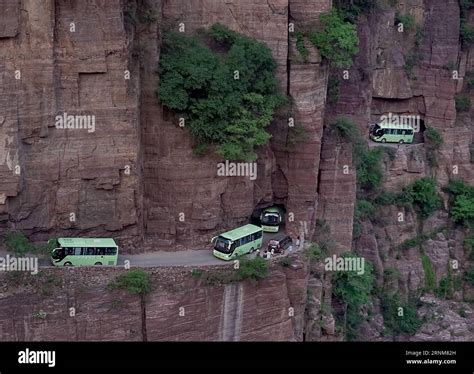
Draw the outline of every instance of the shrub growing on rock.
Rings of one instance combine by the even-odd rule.
[[[278,83],[275,77],[276,63],[269,48],[262,43],[234,32],[219,24],[215,24],[210,31],[200,37],[191,37],[178,33],[169,33],[164,36],[162,52],[159,65],[160,81],[157,94],[162,104],[168,108],[179,113],[185,120],[185,125],[197,142],[200,152],[204,149],[200,144],[213,144],[217,146],[217,153],[226,159],[251,161],[256,159],[255,147],[267,143],[271,136],[264,130],[273,119],[276,109],[286,101],[279,92]]]
[[[110,287],[113,288],[123,289],[127,291],[132,294],[143,295],[147,294],[151,291],[149,274],[141,269],[133,269],[135,270],[130,270],[118,276],[115,281],[111,283]]]
[[[21,232],[17,232],[13,231],[14,232],[8,232],[5,237],[4,243],[9,251],[12,251],[15,255],[19,256],[23,256],[27,253],[35,249],[33,245],[25,235],[25,234]]]
[[[422,178],[417,180],[403,189],[403,196],[405,196],[406,200],[412,204],[416,211],[422,219],[428,218],[433,212],[441,207],[441,199],[436,189],[436,183],[434,179],[430,178]]]
[[[456,96],[455,97],[455,106],[457,111],[460,112],[469,111],[469,110],[471,106],[471,101],[468,95],[458,95]]]
[[[324,58],[329,62],[331,66],[339,68],[347,68],[353,65],[353,57],[358,51],[357,47],[359,42],[355,26],[348,22],[345,22],[336,9],[332,9],[329,13],[321,14],[320,19],[321,23],[320,30],[313,32],[308,35],[309,40],[317,47],[320,54]]]
[[[248,278],[256,280],[264,279],[268,274],[268,262],[260,256],[257,256],[253,259],[249,259],[243,258],[239,260],[239,267],[236,271],[235,276],[235,280],[240,281]]]
[[[452,180],[445,189],[445,191],[450,193],[453,195],[451,211],[451,216],[453,220],[457,223],[465,223],[467,224],[474,221],[474,187],[470,186],[466,184],[461,180]]]
[[[365,268],[363,274],[358,274],[354,271],[339,271],[334,274],[332,278],[333,289],[333,293],[340,301],[344,303],[346,310],[345,321],[346,319],[346,335],[349,340],[354,340],[357,336],[357,329],[363,321],[362,308],[363,307],[371,304],[371,293],[374,287],[375,279],[372,265],[367,261],[365,261]],[[350,252],[343,254],[343,257],[356,257],[355,253]]]

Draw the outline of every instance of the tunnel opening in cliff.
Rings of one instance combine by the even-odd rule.
[[[280,226],[284,228],[285,224],[286,210],[286,206],[283,204],[278,203],[274,203],[274,204],[257,205],[250,216],[249,223],[259,226],[260,226],[261,222],[260,220],[260,216],[264,209],[271,207],[275,207],[279,209],[283,217],[283,220]]]

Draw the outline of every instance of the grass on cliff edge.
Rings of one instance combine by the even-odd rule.
[[[129,270],[125,273],[121,274],[113,281],[108,286],[112,289],[116,288],[125,290],[132,294],[143,295],[147,294],[151,291],[150,278],[148,273],[141,269],[132,269],[134,270]]]
[[[281,93],[275,74],[277,65],[268,46],[261,42],[232,31],[220,24],[214,24],[209,31],[203,31],[199,35],[191,36],[172,32],[164,35],[159,67],[160,81],[156,93],[161,103],[171,110],[179,114],[185,121],[184,128],[188,130],[195,140],[195,153],[204,153],[209,145],[216,146],[218,154],[228,160],[252,161],[256,159],[255,147],[268,143],[271,136],[265,129],[272,121],[277,109],[287,101]]]
[[[210,271],[199,269],[193,269],[191,273],[192,277],[202,280],[206,285],[218,285],[242,281],[248,279],[257,281],[266,278],[269,273],[269,268],[268,261],[257,255],[254,259],[249,259],[242,257],[238,258],[234,265],[232,270],[214,271]]]

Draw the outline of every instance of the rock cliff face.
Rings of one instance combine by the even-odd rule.
[[[129,47],[122,19],[122,5],[121,1],[83,3],[72,1],[61,2],[47,1],[41,4],[34,1],[7,1],[6,12],[2,12],[2,32],[0,36],[1,116],[0,132],[2,140],[0,168],[2,182],[0,186],[2,221],[2,232],[7,227],[24,230],[32,234],[32,238],[45,239],[51,232],[103,234],[108,231],[117,233],[118,237],[133,237],[138,235],[138,221],[141,197],[139,193],[139,155],[140,151],[137,82],[137,70],[129,66]],[[85,129],[60,129],[55,127],[58,115],[95,115],[94,132],[92,126]],[[131,79],[125,79],[125,71],[131,69]]]
[[[343,70],[330,70],[310,41],[304,42],[309,54],[306,62],[301,58],[291,26],[298,30],[314,27],[319,15],[332,7],[332,0],[113,0],[109,1],[3,0],[0,16],[0,235],[14,228],[26,232],[32,240],[44,240],[54,236],[110,236],[117,239],[124,251],[134,252],[204,248],[215,233],[249,221],[253,211],[277,203],[285,207],[287,232],[316,240],[316,221],[327,223],[336,255],[352,249],[375,265],[377,286],[385,285],[387,270],[398,272],[398,279],[390,286],[406,299],[427,286],[422,254],[429,259],[437,284],[447,273],[448,264],[454,259],[460,263],[460,273],[468,268],[468,255],[463,248],[464,231],[450,226],[447,211],[441,210],[421,224],[412,212],[391,206],[377,211],[377,222],[360,221],[360,237],[353,238],[356,179],[351,145],[328,131],[330,123],[339,115],[352,119],[367,137],[368,123],[387,113],[420,115],[422,130],[433,127],[444,139],[435,166],[430,162],[421,132],[417,144],[394,148],[392,157],[384,158],[383,191],[396,192],[419,177],[434,176],[439,187],[456,177],[474,185],[472,111],[455,112],[455,94],[474,95],[464,84],[466,73],[474,70],[473,47],[461,49],[459,38],[460,10],[458,0],[398,0],[396,8],[384,5],[358,19],[359,52],[345,80]],[[147,340],[343,340],[335,321],[338,304],[332,297],[330,276],[324,272],[321,262],[308,264],[302,259],[296,270],[275,265],[268,279],[256,284],[249,282],[214,285],[192,278],[189,269],[150,269],[154,290],[147,298],[144,318],[138,298],[107,289],[107,284],[120,272],[117,268],[96,274],[92,269],[46,270],[36,282],[5,274],[0,302],[0,340],[144,340],[144,319]],[[178,118],[160,105],[154,93],[160,78],[157,73],[163,33],[172,30],[190,33],[218,22],[268,44],[278,64],[277,75],[282,91],[291,97],[290,106],[281,111],[269,127],[271,142],[258,150],[258,179],[217,177],[217,164],[223,160],[212,153],[197,157],[192,151],[192,138],[178,123]],[[419,312],[427,321],[410,340],[473,340],[471,304],[463,302],[473,298],[472,286],[463,284],[448,301],[427,295]],[[360,340],[385,340],[381,301],[376,298],[371,311],[375,317],[361,327]],[[56,123],[67,116],[92,116],[94,122],[81,122],[82,129],[60,129]],[[400,33],[395,25],[396,12],[413,15],[415,26]],[[340,96],[335,104],[326,99],[329,76],[340,80]],[[407,239],[436,232],[420,246],[400,251],[399,246]],[[304,135],[294,145],[290,118]],[[83,286],[67,287],[77,278]],[[68,313],[72,306],[78,311],[73,318]],[[472,10],[466,18],[474,22]]]
[[[147,341],[294,341],[302,339],[306,292],[307,272],[305,264],[295,259],[294,268],[286,268],[275,263],[272,267],[270,276],[259,282],[246,281],[238,283],[216,283],[205,278],[199,279],[193,276],[191,268],[154,268],[146,270],[150,275],[152,292],[147,295],[143,314],[139,297],[117,289],[110,289],[109,285],[124,269],[106,269],[99,273],[92,269],[75,269],[65,272],[60,269],[47,269],[36,275],[7,273],[2,275],[2,289],[0,293],[0,336],[2,341],[36,340],[57,341],[143,341],[145,331]],[[214,271],[226,271],[215,267]]]
[[[7,11],[1,16],[6,19],[0,40],[2,57],[2,107],[1,128],[2,140],[0,172],[3,180],[0,190],[2,230],[13,228],[24,230],[34,239],[45,239],[53,235],[108,235],[116,237],[124,248],[132,251],[201,248],[215,232],[248,221],[254,210],[276,203],[283,204],[292,218],[288,221],[288,230],[296,234],[302,224],[309,231],[316,213],[317,187],[326,85],[326,72],[314,47],[309,65],[298,59],[295,47],[296,38],[289,36],[288,22],[307,23],[330,8],[330,1],[299,1],[290,7],[288,0],[223,2],[219,1],[127,1],[78,3],[48,1],[41,9],[33,1],[8,1]],[[177,126],[178,119],[159,105],[155,93],[159,78],[155,72],[159,61],[161,37],[165,31],[176,30],[182,25],[188,34],[217,22],[267,43],[278,63],[277,74],[283,92],[291,94],[293,98],[291,110],[280,114],[271,128],[273,139],[270,145],[259,150],[257,180],[217,177],[217,163],[223,160],[212,154],[197,158],[191,151],[192,141],[186,130]],[[59,129],[55,127],[58,115],[95,115],[95,132],[88,129]],[[289,147],[289,117],[305,131],[305,140],[293,148]],[[154,14],[153,18],[143,21],[143,14]]]

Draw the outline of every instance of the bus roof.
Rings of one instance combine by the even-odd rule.
[[[248,224],[232,230],[221,234],[220,236],[224,237],[224,238],[232,240],[236,240],[240,238],[257,232],[262,231],[262,228],[255,225],[249,224]]]
[[[279,208],[275,207],[264,208],[264,213],[278,213],[279,215],[280,211]]]
[[[58,242],[61,247],[117,247],[117,245],[113,239],[109,238],[58,238]]]
[[[382,123],[377,123],[378,126],[383,129],[385,128],[392,129],[415,129],[413,128],[415,127],[410,124],[395,124],[380,122]]]

